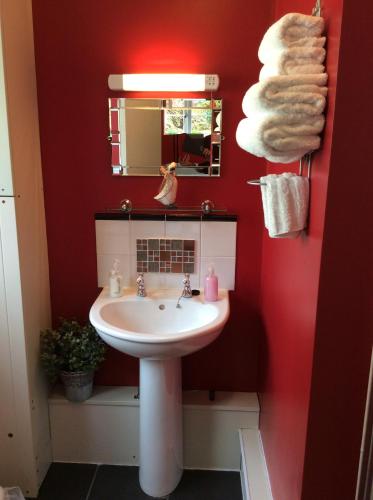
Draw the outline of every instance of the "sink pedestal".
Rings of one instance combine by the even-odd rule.
[[[175,489],[181,478],[183,470],[182,431],[182,405],[181,382],[181,358],[176,358],[153,360],[142,358],[140,362],[140,485],[145,493],[154,497],[163,497],[169,494]]]
[[[176,289],[154,291],[141,298],[136,295],[136,290],[125,290],[120,298],[111,298],[105,287],[91,308],[90,320],[100,336],[106,343],[122,352],[140,358],[140,484],[145,493],[154,497],[165,497],[175,489],[182,475],[183,468],[182,435],[181,362],[181,357],[203,348],[215,340],[221,332],[229,316],[229,297],[227,290],[219,290],[219,300],[211,303],[206,301],[203,294],[184,301],[181,308],[175,307],[180,296],[180,291]]]

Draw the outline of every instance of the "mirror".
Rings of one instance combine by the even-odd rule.
[[[174,161],[177,165],[176,172],[177,176],[220,176],[222,99],[197,99],[175,98],[165,99],[109,98],[109,119],[111,150],[111,160],[113,175],[160,176],[160,166],[165,166]]]

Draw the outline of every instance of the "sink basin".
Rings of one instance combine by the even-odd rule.
[[[158,359],[184,356],[202,348],[213,341],[220,333],[229,315],[228,291],[220,290],[219,301],[211,303],[205,302],[203,295],[193,297],[189,299],[182,298],[180,302],[181,308],[176,308],[177,300],[180,294],[180,290],[167,290],[150,293],[147,297],[137,297],[134,290],[127,290],[121,298],[111,298],[105,288],[91,307],[90,320],[104,341],[116,349],[136,357]]]
[[[121,298],[111,298],[105,287],[94,303],[90,312],[90,321],[105,342],[122,352],[140,358],[140,485],[145,493],[153,497],[166,497],[175,489],[182,475],[183,469],[181,375],[181,357],[203,348],[219,336],[229,316],[229,299],[227,290],[219,290],[219,300],[212,303],[206,302],[203,295],[180,299],[180,308],[176,307],[181,290],[165,290],[149,292],[147,297],[137,297],[135,290],[125,290]]]

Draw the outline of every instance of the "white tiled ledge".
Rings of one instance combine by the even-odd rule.
[[[273,500],[268,473],[260,432],[258,429],[239,429],[239,434],[241,453],[241,477],[243,500]]]
[[[120,406],[139,406],[139,400],[134,397],[138,393],[138,388],[130,386],[94,386],[93,393],[89,399],[79,404],[80,405]],[[57,385],[53,391],[49,398],[49,405],[67,405],[72,404],[65,398],[63,386]]]
[[[208,391],[202,391],[197,390],[193,391],[183,391],[183,406],[187,408],[192,408],[210,410],[232,411],[259,412],[259,405],[257,395],[256,393],[242,392],[215,391],[215,401],[210,401],[208,395]]]
[[[99,463],[129,465],[138,465],[139,421],[139,400],[133,398],[137,393],[137,387],[112,387],[95,386],[93,397],[82,403],[70,403],[64,397],[62,387],[57,387],[49,399],[49,408],[53,455],[53,461],[62,462]],[[216,391],[215,401],[208,401],[208,391],[184,391],[183,399],[184,468],[191,468],[217,470],[240,470],[240,449],[238,428],[258,429],[259,415],[259,407],[257,397],[255,393]]]
[[[259,405],[256,393],[223,391],[215,391],[215,401],[209,401],[209,391],[191,390],[189,391],[183,391],[183,408],[190,409],[225,411],[254,412],[259,412]],[[139,406],[139,399],[134,398],[138,391],[138,388],[134,386],[95,386],[92,397],[80,404],[85,405],[120,406]],[[62,386],[58,385],[53,391],[49,399],[49,405],[57,405],[72,404],[64,397],[64,390]]]

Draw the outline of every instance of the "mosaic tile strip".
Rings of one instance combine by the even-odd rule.
[[[136,250],[137,272],[174,273],[194,273],[195,261],[195,240],[172,239],[158,238],[151,238],[147,239],[136,239]]]

